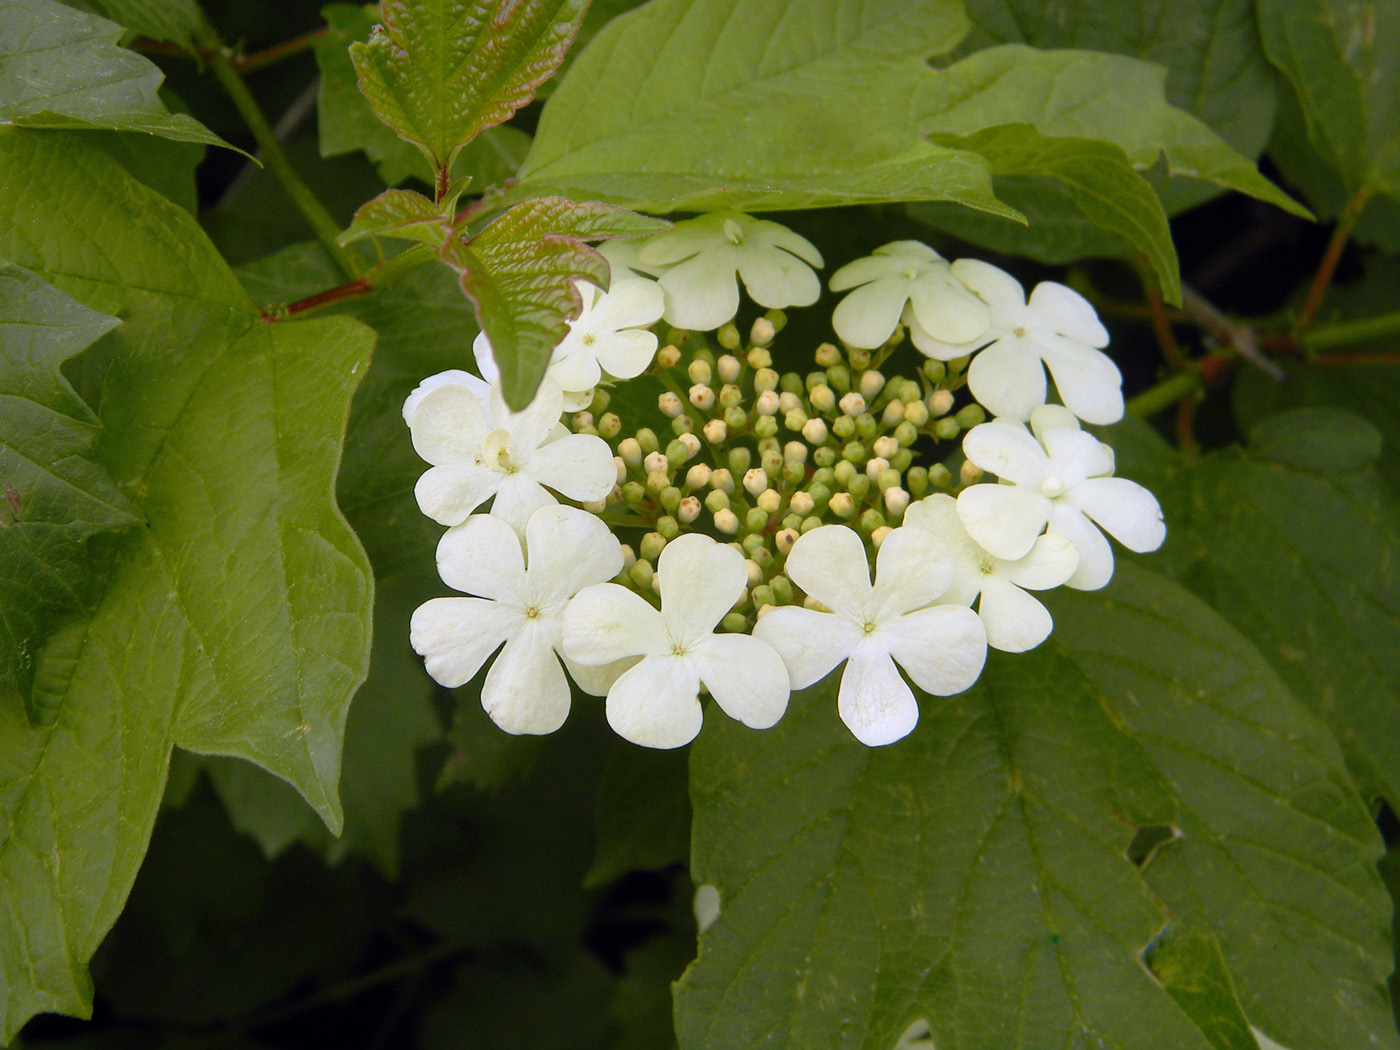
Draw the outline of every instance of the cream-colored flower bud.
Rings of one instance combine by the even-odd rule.
[[[876,483],[881,473],[889,468],[889,461],[883,457],[875,456],[867,460],[865,466],[865,473],[872,484]]]
[[[702,449],[702,444],[699,438],[692,433],[686,432],[677,436],[676,441],[685,447],[687,460],[694,457]]]
[[[755,401],[754,411],[761,416],[775,416],[780,406],[780,396],[773,390],[767,390],[759,393]]]
[[[709,411],[714,405],[716,401],[716,393],[710,386],[702,384],[695,384],[688,390],[688,398],[691,404],[702,411]],[[661,399],[668,397],[675,398],[674,394],[668,392],[661,395]],[[668,411],[662,404],[662,412]]]
[[[735,383],[741,373],[742,365],[738,358],[730,354],[724,354],[719,357],[716,363],[717,373],[722,383]]]
[[[681,358],[681,354],[678,348],[673,345],[668,344],[660,349],[657,353],[656,360],[657,365],[661,368],[666,369],[672,368],[678,365]]]
[[[719,404],[726,409],[739,407],[743,400],[743,393],[736,384],[725,384],[718,393]]]
[[[753,323],[750,333],[750,339],[756,346],[766,346],[771,343],[776,333],[773,323],[767,317],[759,317]]]
[[[629,437],[621,440],[618,446],[619,457],[630,467],[636,467],[641,465],[644,456],[638,439]]]
[[[936,418],[946,415],[952,408],[954,404],[954,396],[951,391],[939,389],[933,392],[927,399],[926,403],[931,417]]]
[[[843,396],[838,403],[843,414],[853,417],[858,416],[865,412],[866,406],[866,400],[859,392],[851,391]]]
[[[981,468],[977,466],[969,460],[965,460],[962,465],[959,472],[960,482],[965,485],[973,484],[981,480],[984,472]]]
[[[734,535],[739,530],[739,520],[737,516],[731,509],[726,508],[714,513],[714,523],[717,530],[725,535]]]
[[[614,457],[614,462],[617,478],[617,483],[620,484],[626,480],[627,474],[627,464],[621,455]]]
[[[621,547],[623,558],[623,571],[626,572],[637,561],[634,549],[629,544],[623,544]]]
[[[883,499],[887,512],[893,517],[900,517],[908,507],[910,500],[910,493],[897,486],[884,489],[883,494]]]
[[[747,573],[748,586],[752,588],[757,586],[763,582],[763,570],[753,559],[745,559],[745,565]]]
[[[658,451],[647,454],[642,463],[645,473],[649,475],[659,472],[665,474],[669,469],[669,461],[663,452]]]
[[[721,419],[710,419],[702,429],[704,439],[712,445],[719,445],[727,439],[728,429],[727,424]]]
[[[834,410],[837,403],[835,394],[830,387],[823,383],[815,385],[809,392],[809,399],[814,409],[820,412],[828,413]]]
[[[755,502],[757,507],[770,515],[776,513],[781,505],[781,496],[777,491],[771,488],[766,488],[755,497]]]
[[[909,402],[904,407],[904,420],[916,427],[923,427],[931,418],[928,405],[921,399]]]
[[[777,607],[769,603],[758,608],[756,615],[756,620],[760,619],[770,611]]]
[[[828,440],[829,434],[827,424],[823,420],[814,418],[806,421],[801,428],[801,433],[805,441],[814,446],[823,445]]]
[[[793,513],[804,517],[812,513],[815,507],[815,501],[812,495],[805,491],[800,491],[793,494],[789,502],[790,508]]]
[[[701,358],[694,358],[687,367],[687,374],[692,384],[701,385],[708,385],[712,378],[712,370],[709,362]]]
[[[845,519],[851,518],[855,513],[855,505],[853,497],[847,492],[842,491],[834,494],[831,498],[828,505],[831,511],[839,517]]]
[[[803,607],[819,612],[830,613],[832,610],[816,599],[809,595],[803,598]]]
[[[887,525],[882,525],[873,530],[871,534],[871,540],[873,545],[877,550],[881,546],[884,540],[894,529]]]
[[[816,348],[815,355],[816,363],[822,368],[828,368],[838,363],[841,359],[841,354],[837,347],[830,343],[823,343]]]
[[[736,485],[730,470],[726,468],[718,468],[712,472],[710,480],[711,487],[716,490],[731,493],[735,490]]]
[[[884,388],[886,379],[880,372],[873,370],[867,370],[859,376],[858,390],[867,402],[873,401]]]
[[[683,497],[677,509],[676,516],[681,523],[688,524],[693,522],[699,517],[702,507],[700,500],[693,495]]]
[[[782,391],[779,396],[779,410],[785,414],[800,410],[802,406],[801,398],[796,394],[790,391]]]
[[[640,542],[640,556],[649,561],[656,561],[666,544],[666,539],[657,532],[651,532],[644,535]]]
[[[746,359],[751,368],[757,369],[771,367],[772,363],[772,355],[767,349],[761,346],[756,346],[749,350]]]
[[[752,496],[756,496],[768,487],[768,475],[760,466],[747,470],[743,477],[743,488]]]
[[[581,508],[586,511],[593,514],[602,514],[606,509],[608,501],[605,499],[596,501],[586,501],[581,504]]]
[[[658,397],[658,408],[666,416],[673,419],[681,415],[684,411],[684,404],[674,392],[664,391]]]
[[[905,403],[897,397],[886,404],[881,417],[882,425],[888,428],[895,426],[904,419]]]
[[[770,368],[761,368],[756,371],[753,379],[755,391],[762,392],[768,390],[777,391],[779,384],[780,378],[777,372]]]
[[[738,347],[740,340],[740,335],[735,325],[731,322],[727,322],[716,331],[716,339],[722,348],[732,350]]]
[[[889,435],[883,435],[873,440],[872,449],[877,456],[889,459],[898,451],[899,443],[895,438]]]
[[[708,464],[702,463],[696,463],[689,468],[685,476],[684,483],[687,488],[693,490],[704,488],[709,484],[712,470]]]

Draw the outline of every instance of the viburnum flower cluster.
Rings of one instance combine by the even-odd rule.
[[[947,261],[921,242],[896,241],[834,271],[828,287],[844,294],[830,321],[839,341],[816,346],[810,371],[779,371],[773,346],[792,309],[819,300],[821,253],[800,235],[776,223],[728,211],[699,216],[646,241],[614,241],[601,246],[614,271],[610,290],[581,286],[583,304],[530,406],[510,413],[498,389],[494,351],[483,335],[474,346],[478,375],[454,370],[424,380],[403,407],[415,448],[429,466],[414,490],[422,511],[448,528],[436,551],[442,581],[462,596],[434,598],[414,613],[410,639],[436,681],[454,688],[475,680],[490,660],[479,691],[486,713],[508,733],[548,733],[566,719],[574,690],[603,697],[608,723],[624,738],[651,747],[681,747],[701,731],[706,693],[722,713],[760,730],[783,716],[791,693],[838,673],[837,712],[856,738],[871,746],[890,744],[915,730],[919,712],[915,691],[950,696],[974,684],[990,648],[1022,653],[1051,634],[1051,615],[1032,591],[1104,587],[1114,570],[1108,535],[1138,553],[1158,547],[1166,534],[1156,499],[1139,484],[1114,476],[1113,452],[1079,423],[1112,423],[1124,413],[1120,374],[1103,350],[1109,338],[1089,303],[1066,286],[1044,281],[1027,294],[1011,275],[978,259]],[[764,312],[740,335],[740,285]],[[942,461],[959,438],[964,459],[955,475]],[[886,374],[886,363],[901,360],[906,374]]]

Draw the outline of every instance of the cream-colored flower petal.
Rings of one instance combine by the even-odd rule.
[[[1072,489],[1088,478],[1106,476],[1114,470],[1114,460],[1111,448],[1087,432],[1065,428],[1052,428],[1044,432],[1043,443],[1049,458],[1047,473],[1058,477],[1066,487]]]
[[[785,308],[791,306],[806,306],[816,302],[821,293],[821,283],[815,272],[801,259],[779,248],[754,248],[747,249],[741,248],[738,254],[737,271],[751,299],[756,303],[767,308]]]
[[[1015,653],[1024,652],[1040,644],[1051,632],[1053,624],[1050,614],[1040,602],[1008,580],[989,578],[983,586],[977,612],[984,625],[988,645],[1001,651]]]
[[[417,407],[428,393],[443,386],[462,386],[482,403],[489,397],[490,384],[487,380],[460,369],[452,369],[427,377],[418,384],[405,401],[403,408],[404,421],[412,427]]]
[[[484,710],[501,729],[512,734],[544,734],[553,732],[563,725],[570,708],[570,690],[558,658],[541,630],[532,623],[528,623],[507,641],[489,669],[482,687],[481,700]]]
[[[1018,560],[1030,551],[1037,537],[1044,531],[1052,502],[1033,490],[1025,487],[989,484],[976,484],[962,491],[957,500],[958,514],[969,535],[993,556],[1005,560]]]
[[[824,264],[823,259],[818,249],[808,240],[782,224],[769,220],[762,220],[745,217],[747,221],[741,224],[745,235],[745,243],[754,243],[774,246],[792,254],[814,267],[821,268]]]
[[[770,727],[780,719],[786,708],[790,690],[790,682],[782,657],[769,645],[757,638],[741,634],[711,634],[691,649],[690,656],[702,682],[720,708],[729,716],[752,728],[761,729]]]
[[[424,393],[414,407],[411,432],[414,447],[419,456],[434,466],[475,462],[480,456],[482,443],[488,430],[487,414],[478,398],[464,385],[451,384],[436,387]]]
[[[958,259],[951,264],[951,271],[967,287],[991,307],[992,323],[1007,328],[1013,328],[1022,321],[1026,306],[1026,300],[1023,287],[1014,277],[998,267],[980,260],[972,259]]]
[[[700,254],[666,271],[658,281],[665,297],[665,320],[676,327],[698,331],[714,330],[727,322],[737,313],[739,298],[735,260],[729,250],[721,249]]]
[[[843,673],[838,693],[838,711],[842,720],[860,742],[870,746],[884,746],[907,736],[914,728],[918,719],[918,707],[912,692],[900,676],[890,655],[878,646],[862,645],[850,658]]]
[[[620,675],[637,664],[641,658],[636,656],[623,658],[613,662],[595,667],[578,664],[565,653],[560,652],[560,657],[569,675],[581,691],[592,696],[604,697]]]
[[[951,273],[946,264],[941,264],[938,268],[922,275],[914,282],[909,292],[910,306],[922,329],[936,339],[952,344],[977,340],[986,333],[991,323],[991,314],[988,308],[979,298],[968,291]]]
[[[507,523],[492,515],[472,515],[463,523],[448,530],[438,543],[436,554],[438,572],[445,584],[460,592],[491,599],[524,602],[526,598],[526,567],[518,535]]]
[[[846,658],[864,637],[863,629],[850,619],[797,606],[784,606],[768,611],[754,626],[752,636],[765,642],[779,653],[787,669],[792,689],[803,689],[821,680]]]
[[[590,501],[603,499],[611,491],[617,480],[616,468],[611,449],[602,438],[587,434],[569,434],[535,449],[522,459],[520,469],[538,482],[572,499]]]
[[[963,438],[963,450],[967,459],[983,470],[1017,485],[1039,486],[1051,465],[1045,449],[1024,427],[996,420],[973,427]]]
[[[415,486],[415,497],[422,512],[440,524],[451,526],[462,524],[482,503],[494,496],[500,485],[501,475],[479,464],[469,462],[448,466],[434,466],[420,476]]]
[[[968,388],[976,399],[994,416],[1025,421],[1037,407],[1046,403],[1045,371],[1039,356],[1025,345],[1025,341],[1012,335],[994,342],[974,356],[968,369]]]
[[[1130,550],[1140,553],[1156,550],[1164,542],[1166,531],[1160,504],[1148,489],[1126,478],[1102,477],[1087,480],[1075,488],[1068,499],[1104,530]]]
[[[662,604],[661,614],[672,640],[677,643],[688,643],[710,635],[718,623],[740,597],[747,585],[747,571],[743,554],[700,533],[688,533],[666,544],[658,559],[656,573]]]
[[[485,661],[519,625],[521,614],[516,610],[487,598],[434,598],[416,609],[410,622],[410,641],[414,650],[424,657],[426,670],[435,681],[449,688],[459,687],[472,679]]]
[[[568,658],[583,666],[602,666],[624,658],[671,652],[671,645],[659,611],[634,592],[614,583],[602,583],[584,589],[570,600],[564,611],[562,639],[563,651]]]
[[[1077,567],[1079,558],[1077,550],[1067,537],[1057,533],[1048,533],[1038,539],[1027,556],[1015,562],[1002,562],[997,567],[996,576],[1008,580],[1019,587],[1035,590],[1044,590],[1063,585],[1073,574]]]
[[[1112,548],[1103,534],[1078,508],[1058,500],[1051,509],[1049,523],[1050,532],[1063,535],[1073,543],[1080,557],[1075,572],[1064,584],[1069,587],[1082,590],[1096,590],[1106,585],[1112,577],[1114,562]]]
[[[1112,423],[1121,419],[1124,411],[1121,374],[1114,362],[1099,350],[1062,336],[1045,334],[1040,336],[1038,342],[1042,357],[1053,378],[1061,399],[1074,414],[1087,422],[1098,424]]]
[[[918,529],[897,528],[886,535],[877,552],[875,577],[871,610],[874,621],[881,623],[907,612],[929,605],[945,593],[954,576],[954,561],[948,546],[930,532]]]
[[[525,532],[533,594],[543,600],[558,600],[570,598],[585,587],[608,581],[622,570],[624,558],[621,546],[607,525],[593,514],[574,508],[555,505],[537,510],[529,517]]]
[[[699,679],[689,660],[668,656],[648,656],[619,677],[607,693],[606,714],[610,726],[623,738],[640,745],[661,749],[676,748],[690,742],[700,731],[703,716],[698,696]]]
[[[876,634],[880,642],[920,689],[935,695],[953,695],[971,686],[981,672],[986,656],[986,633],[981,620],[970,608],[950,605],[940,605],[906,614],[881,624]]]
[[[872,592],[868,562],[864,542],[855,530],[842,524],[819,527],[801,535],[790,550],[785,565],[785,572],[802,590],[838,614],[852,620],[863,619],[867,614]]]
[[[557,503],[555,497],[531,476],[521,472],[499,475],[499,485],[490,509],[490,515],[508,524],[519,536],[523,537],[527,523],[534,512]]]
[[[898,323],[908,297],[908,281],[897,276],[872,281],[857,288],[841,300],[833,312],[832,325],[837,335],[850,346],[872,349],[882,346],[890,337]]]
[[[1042,282],[1033,289],[1028,302],[1029,309],[1039,323],[1053,331],[1093,348],[1103,348],[1109,344],[1109,334],[1100,321],[1093,307],[1083,296],[1066,286],[1055,282]]]
[[[639,329],[617,331],[597,348],[596,357],[599,364],[610,376],[619,379],[634,378],[646,370],[654,360],[658,346],[658,338],[653,332]]]

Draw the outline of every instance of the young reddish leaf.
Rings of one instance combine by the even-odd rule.
[[[479,323],[494,348],[507,404],[518,410],[530,402],[548,363],[550,353],[566,334],[568,321],[577,316],[583,305],[573,282],[581,278],[607,288],[610,276],[607,261],[584,241],[652,234],[668,227],[667,222],[596,202],[579,204],[553,196],[524,202],[508,210],[472,239],[453,238],[442,249],[442,259],[459,271],[462,288],[476,305]]]
[[[536,88],[554,73],[575,37],[587,6],[587,0],[388,0],[382,6],[383,23],[365,43],[354,43],[350,49],[361,87],[376,115],[405,140],[421,148],[444,186],[457,152],[483,129],[503,122],[532,98]]]
[[[381,236],[418,241],[440,247],[451,233],[451,215],[445,216],[432,201],[422,194],[408,190],[390,189],[358,208],[351,224],[338,238],[344,245],[371,236]]]

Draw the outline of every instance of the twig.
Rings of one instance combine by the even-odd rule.
[[[242,73],[250,73],[272,65],[310,49],[316,40],[329,32],[328,27],[322,27],[295,38],[247,55],[229,55],[229,60],[235,69]],[[197,46],[192,49],[170,42],[154,40],[142,37],[135,40],[130,45],[131,49],[142,53],[180,57],[202,62],[211,62],[218,48]]]
[[[1268,359],[1259,347],[1254,329],[1247,325],[1240,324],[1232,320],[1210,302],[1188,285],[1183,285],[1183,309],[1200,327],[1215,337],[1218,342],[1231,346],[1245,359],[1277,382],[1287,381],[1287,373],[1274,362]]]
[[[1303,306],[1293,326],[1294,334],[1299,333],[1310,325],[1320,307],[1351,232],[1370,195],[1370,188],[1364,187],[1354,193],[1343,208],[1313,280]]]

